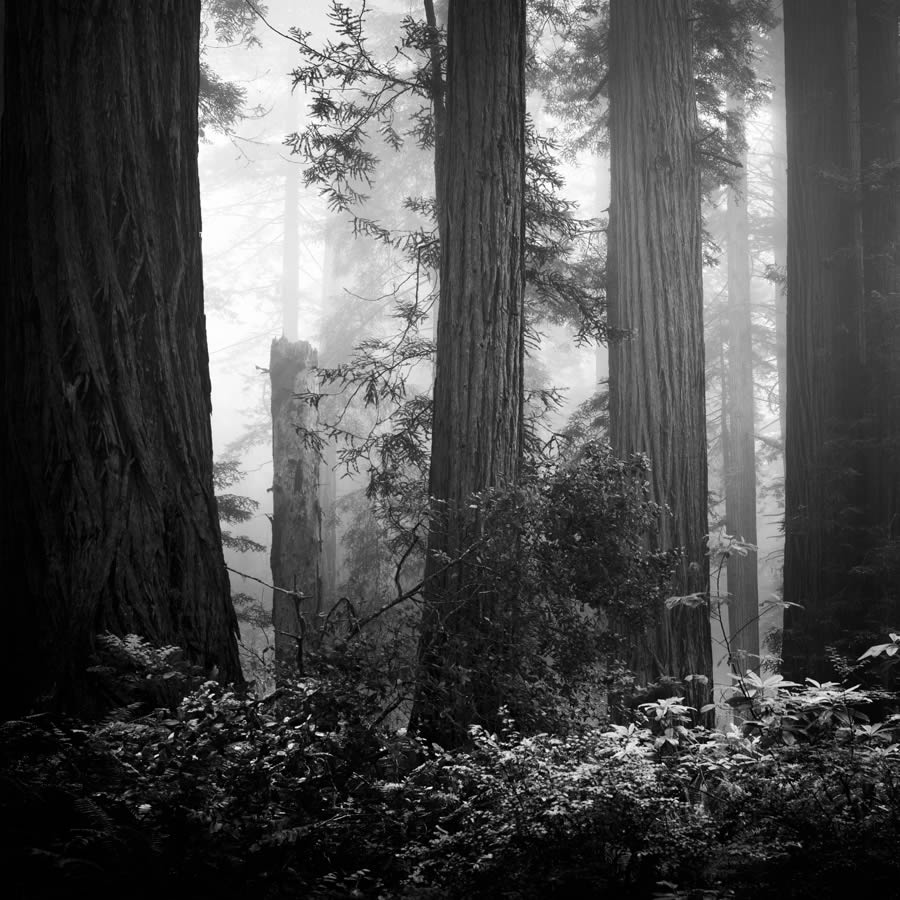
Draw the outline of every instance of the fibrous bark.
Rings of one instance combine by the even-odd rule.
[[[897,314],[897,179],[892,173],[898,154],[897,5],[874,0],[814,2],[785,0],[785,28],[789,179],[788,286],[788,379],[787,386],[785,599],[800,606],[785,611],[784,669],[793,676],[831,677],[827,647],[855,654],[864,640],[897,625],[896,563],[889,560],[898,516],[898,355],[900,343]]]
[[[742,154],[743,166],[736,171],[734,183],[727,189],[727,306],[726,403],[723,412],[723,447],[726,531],[750,544],[756,545],[756,470],[754,424],[754,397],[749,228],[747,205],[746,149]],[[726,563],[729,598],[728,616],[732,662],[740,672],[759,667],[759,602],[756,552],[744,554],[732,553]],[[742,102],[732,103],[733,110],[743,116]],[[743,134],[739,134],[739,143],[744,144]]]
[[[896,0],[857,0],[858,48],[861,127],[860,141],[862,234],[863,238],[863,285],[866,313],[866,420],[868,428],[866,458],[866,521],[871,547],[900,543],[900,66],[898,40],[900,5]],[[893,593],[880,591],[875,602],[888,601],[888,605],[874,614],[882,629],[900,625],[900,587],[897,583],[900,572],[895,572]]]
[[[805,608],[785,611],[784,669],[791,675],[816,677],[824,663],[827,608],[832,604],[850,562],[845,551],[833,557],[828,551],[839,550],[839,516],[850,507],[859,467],[841,465],[850,461],[851,427],[859,418],[860,327],[857,273],[852,259],[855,207],[853,192],[846,187],[853,176],[851,165],[847,6],[846,0],[790,0],[784,4],[785,58],[788,165],[787,359],[785,458],[786,482],[784,598]]]
[[[85,671],[97,632],[136,633],[156,642],[182,645],[190,658],[226,679],[240,678],[235,621],[224,564],[212,480],[209,374],[203,305],[197,153],[199,2],[34,2],[12,4],[6,8],[0,220],[2,237],[3,457],[0,467],[0,525],[7,580],[5,674],[4,700],[20,709],[38,700],[69,708],[85,706]]]
[[[434,501],[426,567],[426,604],[420,650],[422,684],[413,715],[414,722],[433,739],[452,744],[464,738],[470,723],[495,721],[500,700],[491,686],[490,660],[480,637],[489,626],[493,599],[477,590],[471,567],[455,562],[477,536],[478,523],[469,506],[475,493],[516,479],[522,443],[522,402],[524,259],[525,0],[451,0],[449,8],[444,148],[438,150],[443,183],[438,187],[441,257],[430,491]]]
[[[675,591],[682,594],[708,591],[708,569],[703,541],[707,530],[707,481],[701,264],[700,192],[699,169],[695,158],[696,116],[693,74],[690,3],[685,0],[611,0],[610,128],[612,196],[608,261],[608,314],[610,327],[628,335],[610,344],[610,429],[617,453],[646,452],[652,464],[651,488],[655,501],[669,506],[672,514],[661,516],[658,533],[649,537],[654,547],[684,550]],[[660,611],[658,626],[649,633],[629,635],[628,661],[643,682],[663,676],[701,675],[711,684],[711,646],[708,608],[704,606]],[[709,689],[701,679],[692,681],[695,704],[706,701]]]
[[[317,636],[321,597],[319,567],[321,531],[321,518],[318,493],[319,455],[307,439],[316,429],[316,409],[303,397],[311,392],[316,353],[308,342],[291,342],[283,337],[273,341],[270,360],[271,406],[273,425],[273,508],[270,559],[274,586],[273,612],[277,674],[280,679],[302,673],[304,648]]]

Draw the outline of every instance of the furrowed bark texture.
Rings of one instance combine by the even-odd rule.
[[[897,3],[787,0],[785,7],[786,79],[789,171],[788,294],[788,396],[786,440],[785,600],[804,606],[785,611],[784,669],[793,676],[831,677],[827,646],[855,654],[863,642],[898,624],[896,564],[885,554],[898,526],[898,354],[900,347],[897,308],[897,177],[886,163],[898,159]]]
[[[305,645],[314,640],[318,630],[321,594],[319,568],[321,529],[318,476],[320,463],[318,453],[304,442],[304,435],[317,429],[315,408],[298,396],[311,391],[312,371],[316,364],[316,353],[308,342],[291,342],[283,337],[273,341],[270,360],[271,406],[273,425],[273,497],[272,540],[270,556],[273,583],[277,589],[273,597],[273,621],[275,633],[275,651],[279,679],[302,673],[302,655]],[[303,593],[303,601],[286,591]]]
[[[900,106],[898,102],[898,4],[892,0],[865,0],[812,4],[794,0],[785,7],[790,164],[794,173],[789,205],[789,351],[795,356],[788,382],[785,598],[806,608],[785,614],[784,669],[795,674],[830,677],[826,646],[853,654],[872,639],[900,625],[900,595],[894,558],[900,520],[900,316],[898,312],[898,181],[894,168],[900,153]],[[830,52],[843,62],[843,68],[825,65],[822,54]]]
[[[900,542],[900,173],[897,168],[900,157],[900,52],[898,38],[899,0],[857,0],[861,129],[863,268],[866,319],[866,384],[864,390],[867,426],[865,515],[872,545]],[[883,632],[900,627],[900,573],[894,572],[893,589],[881,590],[876,596],[875,625]]]
[[[3,377],[2,544],[9,578],[4,620],[10,637],[3,658],[9,689],[3,698],[23,708],[38,700],[71,708],[84,703],[85,668],[97,632],[137,633],[155,642],[180,644],[193,660],[229,679],[240,679],[235,619],[224,565],[213,489],[209,381],[202,284],[197,141],[199,2],[32,1],[6,7],[4,112],[0,188]]]
[[[737,171],[734,185],[727,190],[727,256],[728,324],[726,366],[726,405],[723,411],[723,446],[726,531],[751,544],[756,545],[756,470],[754,424],[754,395],[749,233],[747,199],[746,150],[741,154],[745,166]],[[733,663],[740,672],[759,668],[759,602],[756,552],[750,552],[746,555],[733,554],[727,559],[728,619]]]
[[[485,668],[478,636],[489,622],[492,600],[473,588],[472,571],[466,564],[444,565],[464,552],[478,533],[470,506],[472,494],[516,479],[522,442],[523,297],[525,61],[525,0],[452,0],[449,7],[445,145],[442,155],[439,221],[441,244],[441,265],[430,492],[434,502],[426,575],[428,580],[420,655],[423,685],[414,710],[414,721],[435,740],[454,744],[465,737],[468,724],[495,718],[498,701]]]
[[[841,426],[857,418],[856,402],[862,385],[853,377],[859,370],[858,283],[851,257],[855,208],[853,193],[838,179],[852,177],[851,160],[845,0],[785,0],[784,11],[788,179],[787,379],[785,453],[786,486],[784,600],[804,605],[805,610],[786,609],[784,647],[785,671],[792,675],[817,677],[823,667],[827,614],[849,561],[840,548],[838,518],[853,489],[853,470],[841,474],[841,455],[835,444],[847,445],[849,435],[841,433]]]
[[[708,590],[708,570],[703,539],[707,529],[707,497],[699,171],[693,152],[696,122],[691,46],[690,3],[685,0],[611,0],[610,118],[612,191],[608,283],[609,324],[630,336],[610,344],[610,414],[612,439],[618,453],[645,452],[651,459],[653,499],[671,507],[672,516],[661,516],[658,534],[650,537],[654,547],[685,549],[675,591],[686,594]],[[628,661],[643,682],[663,676],[712,675],[709,610],[681,608],[661,612],[658,627],[647,634],[633,635]],[[706,702],[709,687],[696,688],[693,702]]]

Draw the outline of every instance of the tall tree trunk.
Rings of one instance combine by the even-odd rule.
[[[470,723],[495,721],[500,700],[493,686],[490,652],[481,639],[489,625],[493,600],[473,587],[473,570],[463,562],[446,566],[444,559],[456,560],[477,537],[478,524],[469,508],[473,493],[516,479],[522,443],[524,246],[525,0],[451,0],[449,11],[445,149],[440,169],[444,183],[438,188],[441,265],[430,489],[434,504],[426,567],[427,588],[420,649],[422,682],[413,713],[413,723],[433,739],[450,745],[464,739]]]
[[[4,108],[0,184],[3,381],[3,458],[0,462],[1,542],[8,568],[5,625],[11,636],[3,655],[7,705],[25,707],[39,699],[71,708],[85,703],[85,668],[97,632],[137,633],[155,642],[181,645],[192,659],[227,679],[240,679],[235,620],[223,558],[213,486],[208,361],[203,306],[197,154],[199,3],[32,2],[11,4],[6,11]]]
[[[5,0],[0,0],[0,133],[2,133],[2,128],[5,94],[5,78],[4,57],[6,8],[6,4]]]
[[[298,396],[309,392],[317,355],[308,342],[291,342],[283,337],[272,343],[270,366],[273,431],[273,509],[270,559],[274,586],[273,615],[277,677],[283,679],[302,673],[304,650],[318,637],[320,593],[319,564],[321,521],[318,493],[319,455],[304,439],[316,429],[315,408]]]
[[[322,518],[321,548],[321,586],[323,600],[331,605],[337,598],[338,569],[337,512],[337,469],[339,464],[336,439],[330,439],[324,434],[320,434],[324,444],[319,472],[319,500]],[[324,230],[324,245],[321,300],[323,309],[331,309],[338,301],[338,268],[342,255],[343,223],[333,216],[326,220]],[[326,337],[320,343],[319,364],[321,368],[333,367],[346,360],[346,353],[335,348]],[[319,389],[325,394],[320,400],[319,411],[320,421],[334,421],[341,415],[335,399],[328,396],[327,385],[321,384]]]
[[[773,354],[777,380],[776,400],[783,463],[783,448],[785,428],[786,392],[786,292],[783,277],[786,270],[787,212],[786,123],[784,88],[784,37],[782,23],[780,23],[765,35],[757,37],[757,48],[762,64],[762,72],[772,83],[772,99],[769,109],[770,131],[770,148],[768,156],[767,177],[769,185],[771,209],[768,226],[773,268],[777,276],[772,285],[772,309],[771,318],[774,342]],[[769,658],[780,653],[780,642],[783,626],[783,611],[780,607],[768,605],[762,613],[759,625],[760,639],[764,649],[763,656]],[[768,534],[769,528],[767,523],[760,538],[760,544],[767,547],[766,560],[782,559],[783,537]],[[783,504],[779,504],[777,519],[783,521]],[[758,568],[764,583],[772,576]]]
[[[900,628],[900,579],[895,565],[892,572],[886,551],[891,543],[900,541],[900,178],[896,170],[900,156],[900,65],[898,58],[899,0],[856,0],[858,31],[861,132],[863,267],[866,320],[865,395],[866,401],[866,489],[864,505],[868,547],[862,563],[872,569],[870,622],[873,629],[883,632]]]
[[[784,0],[784,15],[788,169],[787,396],[785,448],[786,488],[784,598],[803,607],[786,609],[783,655],[785,672],[795,676],[823,677],[830,674],[824,647],[842,631],[850,570],[858,561],[863,459],[858,449],[862,416],[864,332],[862,328],[862,297],[856,250],[858,236],[854,162],[853,69],[847,0]]]
[[[707,485],[702,308],[700,198],[699,170],[693,151],[696,127],[689,0],[611,0],[610,128],[612,194],[608,264],[609,325],[631,335],[610,345],[610,416],[612,441],[618,453],[645,452],[653,464],[651,487],[655,501],[669,505],[672,514],[661,516],[658,533],[649,537],[655,547],[684,549],[676,590],[683,594],[708,591],[708,568],[703,540],[707,529]],[[709,611],[703,606],[660,611],[658,627],[643,635],[632,635],[630,664],[643,682],[664,675],[706,677],[708,685],[693,681],[692,702],[706,702],[712,677]]]
[[[784,76],[784,37],[783,26],[781,22],[768,36],[768,74],[773,83],[773,97],[771,107],[771,126],[772,130],[770,175],[772,183],[772,219],[771,234],[773,263],[778,273],[786,270],[787,246],[787,161],[785,87]],[[785,433],[786,387],[787,374],[786,363],[786,289],[783,283],[777,282],[773,292],[776,366],[778,375],[778,406],[781,439],[783,443]]]
[[[740,154],[744,166],[737,170],[734,183],[727,191],[727,313],[726,402],[723,412],[723,449],[726,529],[729,533],[756,545],[756,511],[755,408],[754,398],[749,229],[747,206],[746,146]],[[726,561],[729,595],[728,616],[733,665],[741,672],[759,667],[759,602],[756,552],[745,555],[733,554]],[[730,103],[734,111],[743,117],[743,100]],[[742,123],[738,142],[743,146],[745,142]]]

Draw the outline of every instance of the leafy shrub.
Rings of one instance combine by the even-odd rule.
[[[473,661],[455,666],[456,678],[433,687],[437,696],[443,690],[495,696],[509,711],[526,731],[563,729],[569,721],[600,712],[598,682],[620,673],[618,637],[610,622],[648,625],[658,616],[675,563],[675,554],[648,550],[645,537],[657,527],[661,509],[649,499],[647,458],[640,455],[618,460],[607,443],[586,442],[574,458],[543,463],[521,478],[517,485],[489,491],[472,500],[481,538],[458,560],[446,559],[447,566],[466,566],[464,605],[479,610],[477,627],[458,635],[451,626],[441,638],[445,646],[460,645],[460,652],[446,651],[447,659]],[[497,718],[474,718],[492,729]],[[477,634],[477,652],[470,648]],[[432,528],[441,528],[433,516]]]
[[[391,843],[378,839],[382,830],[379,805],[368,802],[381,771],[396,772],[409,741],[404,739],[387,746],[366,722],[372,708],[366,692],[343,693],[307,679],[281,691],[277,697],[261,702],[208,681],[173,708],[132,719],[126,715],[91,725],[39,718],[7,723],[0,734],[0,748],[9,763],[0,793],[4,821],[10,823],[3,838],[10,871],[21,873],[13,888],[30,897],[31,884],[43,885],[35,896],[63,895],[77,884],[96,893],[133,881],[133,896],[158,895],[161,890],[205,896],[244,896],[253,891],[317,890],[333,872],[332,857],[371,856],[380,862]],[[358,840],[371,828],[375,838],[370,844]]]
[[[736,688],[744,720],[723,733],[691,725],[681,697],[665,697],[641,707],[633,724],[569,729],[563,734],[522,734],[508,717],[496,735],[476,726],[468,747],[450,753],[381,726],[387,686],[365,682],[367,669],[348,653],[320,660],[320,677],[303,679],[263,701],[206,681],[174,704],[142,715],[137,705],[93,724],[36,715],[0,725],[0,845],[12,897],[118,896],[303,897],[323,898],[586,897],[671,898],[843,898],[861,885],[884,896],[896,895],[900,869],[900,750],[897,716],[866,722],[871,696],[859,688],[748,675]],[[173,655],[128,638],[114,646],[130,678],[142,671],[162,675]],[[886,659],[894,638],[870,655]]]
[[[178,646],[156,647],[137,635],[131,634],[123,638],[110,633],[97,635],[95,645],[95,664],[88,669],[92,677],[94,694],[103,699],[96,704],[100,709],[127,708],[146,712],[160,706],[171,706],[178,703],[180,699],[207,679],[202,667],[191,664]]]
[[[411,872],[395,896],[450,898],[507,896],[524,898],[600,896],[649,896],[662,876],[680,878],[695,866],[695,848],[702,845],[702,826],[678,785],[652,757],[649,731],[619,726],[611,730],[592,730],[560,737],[544,734],[526,737],[511,732],[499,737],[474,728],[472,749],[439,759],[426,783],[441,812],[428,842],[411,845],[404,854]],[[415,790],[422,776],[415,772],[399,794],[421,804],[423,796]]]

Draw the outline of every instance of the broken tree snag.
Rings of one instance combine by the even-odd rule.
[[[320,468],[319,500],[322,519],[322,534],[320,564],[321,588],[322,596],[328,598],[329,606],[337,595],[337,519],[336,502],[337,498],[336,473],[338,463],[337,448],[335,440],[327,440],[323,447]]]
[[[277,674],[279,679],[302,673],[304,647],[316,633],[320,601],[319,560],[321,533],[321,514],[318,496],[319,455],[308,439],[315,432],[317,421],[316,409],[302,396],[309,393],[317,360],[315,351],[308,342],[291,342],[283,338],[273,341],[270,360],[271,404],[273,427],[273,508],[271,554],[270,559],[274,586],[284,589],[274,591],[273,612]]]

